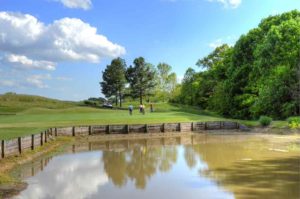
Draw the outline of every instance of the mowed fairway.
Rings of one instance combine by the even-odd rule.
[[[38,133],[50,127],[77,126],[83,125],[112,124],[141,124],[175,122],[206,121],[221,121],[228,120],[215,114],[201,110],[196,107],[187,106],[164,103],[160,103],[154,104],[154,112],[150,113],[149,104],[146,104],[146,114],[142,115],[138,109],[138,102],[133,102],[134,110],[131,116],[126,109],[131,103],[128,102],[123,104],[125,110],[96,108],[81,106],[82,104],[74,102],[66,102],[37,96],[10,94],[6,94],[4,95],[0,95],[0,139],[7,139]],[[249,126],[256,126],[260,124],[256,121],[239,120],[235,120]],[[280,127],[288,126],[287,121],[274,121],[271,126]]]
[[[196,121],[207,121],[220,120],[221,118],[203,115],[181,111],[180,109],[159,111],[151,113],[147,110],[145,115],[140,114],[137,109],[134,110],[133,115],[130,116],[127,110],[114,110],[83,107],[70,107],[72,108],[60,109],[33,108],[20,112],[15,115],[0,115],[0,139],[6,139],[39,132],[49,127],[70,126],[100,124],[133,124],[154,123],[173,122]]]

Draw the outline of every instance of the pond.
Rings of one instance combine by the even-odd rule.
[[[28,183],[28,187],[14,198],[21,199],[48,199],[52,198],[93,199],[99,198],[110,199],[120,198],[125,199],[148,199],[152,198],[195,199],[204,198],[208,199],[257,198],[271,198],[298,199],[300,195],[300,172],[299,137],[288,136],[233,133],[235,134],[192,134],[167,137],[145,138],[104,141],[81,142],[66,148],[63,152],[54,156],[41,157],[14,170],[13,174],[23,179]]]

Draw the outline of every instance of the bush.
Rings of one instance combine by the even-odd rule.
[[[84,104],[87,106],[97,106],[97,103],[93,101],[88,100],[84,100]]]
[[[300,117],[292,117],[288,118],[288,124],[290,128],[300,128]]]
[[[259,122],[261,125],[262,126],[266,126],[270,125],[271,121],[272,123],[272,118],[270,117],[264,116],[260,116],[259,121]]]

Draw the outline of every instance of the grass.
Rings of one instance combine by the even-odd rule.
[[[0,185],[7,184],[11,184],[16,182],[16,180],[9,176],[10,175],[0,173]]]
[[[211,121],[222,120],[222,118],[211,116],[178,111],[170,111],[149,113],[147,111],[145,115],[139,113],[136,109],[131,117],[126,110],[116,110],[100,109],[84,107],[72,107],[74,108],[60,109],[55,110],[51,109],[32,108],[14,115],[0,115],[0,139],[7,139],[11,138],[39,132],[49,127],[62,126],[68,126],[102,124],[126,124],[153,123],[174,122],[197,121]]]
[[[0,115],[3,114],[5,115],[10,114],[15,114],[33,107],[39,107],[51,109],[63,108],[72,107],[76,106],[76,103],[72,102],[62,101],[47,98],[39,96],[27,95],[11,93],[6,93],[8,94],[0,95]]]
[[[87,125],[104,124],[138,124],[153,123],[176,122],[205,121],[214,121],[227,120],[214,113],[201,110],[199,108],[187,106],[162,103],[153,104],[155,112],[151,113],[149,111],[150,106],[146,103],[146,114],[144,115],[138,113],[138,103],[133,103],[134,111],[132,117],[128,113],[127,108],[130,103],[124,103],[124,110],[115,110],[95,108],[79,106],[78,103],[55,100],[37,96],[20,95],[12,94],[7,94],[5,95],[0,95],[0,139],[9,139],[30,134],[38,133],[43,130],[50,127]],[[288,125],[286,121],[273,121],[271,125],[275,127],[283,127]],[[235,120],[249,126],[257,126],[260,124],[256,121],[247,121]]]

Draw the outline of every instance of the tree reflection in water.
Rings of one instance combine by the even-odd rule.
[[[299,196],[299,192],[294,188],[300,185],[299,179],[300,177],[299,170],[300,164],[296,164],[299,157],[292,159],[286,159],[290,154],[279,154],[269,150],[267,146],[273,143],[253,136],[245,136],[214,135],[210,136],[197,136],[186,138],[181,137],[175,142],[165,138],[160,140],[160,144],[151,145],[146,142],[131,143],[132,147],[128,148],[123,148],[123,151],[109,150],[103,150],[103,159],[105,172],[114,184],[119,187],[125,186],[128,181],[132,181],[137,189],[145,189],[148,180],[158,172],[169,172],[175,163],[176,165],[179,148],[177,144],[183,145],[183,154],[184,160],[189,169],[197,169],[199,172],[199,176],[211,179],[231,191],[237,196],[248,197],[249,195],[264,196],[271,194],[282,194],[282,196]],[[272,179],[283,184],[288,184],[284,191],[277,192],[276,190],[280,190],[276,183],[260,183],[268,181]],[[287,167],[279,167],[280,159],[284,163],[290,164],[289,168]],[[274,163],[271,168],[276,168],[274,171],[269,169],[270,162]],[[258,191],[258,187],[262,185],[262,190]],[[172,145],[163,146],[165,142]],[[252,167],[255,162],[257,167]],[[295,178],[290,176],[296,176]]]
[[[113,183],[117,186],[122,187],[127,183],[128,179],[132,180],[135,184],[136,188],[140,189],[144,189],[146,187],[146,183],[149,178],[159,171],[162,172],[166,172],[170,170],[172,166],[177,160],[177,150],[176,146],[157,147],[153,146],[135,146],[132,150],[118,151],[103,151],[102,157],[104,164],[104,168],[107,174]]]
[[[184,147],[184,157],[187,165],[190,169],[194,168],[197,164],[197,158],[196,154],[194,150],[194,147],[192,145],[188,145]]]
[[[77,153],[79,154],[66,154],[52,159],[38,160],[28,164],[28,167],[21,166],[18,176],[34,176],[28,180],[29,187],[16,198],[100,198],[146,198],[158,198],[162,195],[168,198],[219,198],[281,198],[298,199],[300,195],[300,158],[298,152],[280,152],[268,149],[275,147],[284,147],[283,137],[273,138],[268,135],[268,140],[264,137],[255,135],[213,135],[203,135],[199,134],[191,136],[180,136],[176,137],[106,141],[86,143],[82,143],[72,146],[70,150],[66,149],[66,153]],[[159,173],[168,173],[168,175],[159,175]],[[92,151],[88,153],[79,153],[77,152]],[[110,178],[112,184],[108,183]]]
[[[278,152],[269,149],[272,147],[287,147],[282,144],[273,145],[276,140],[268,139],[264,139],[253,137],[246,139],[239,137],[224,136],[216,142],[214,136],[210,136],[204,143],[200,144],[185,146],[185,150],[184,155],[186,163],[190,168],[194,168],[197,164],[197,160],[204,162],[208,165],[208,169],[203,169],[199,168],[199,176],[206,177],[212,179],[222,186],[233,192],[236,198],[283,198],[296,199],[300,198],[300,157],[298,152]]]
[[[123,152],[103,151],[102,159],[104,164],[104,169],[109,178],[111,179],[114,184],[115,185],[120,187],[126,184],[126,164],[125,153]]]

